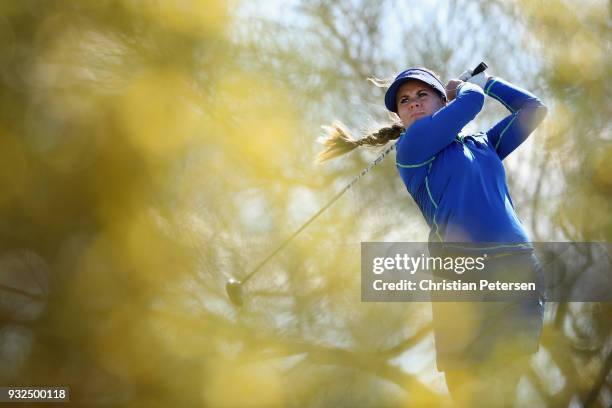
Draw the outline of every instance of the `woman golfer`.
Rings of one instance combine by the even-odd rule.
[[[400,73],[390,85],[385,95],[385,107],[399,117],[399,122],[355,141],[338,123],[324,144],[329,148],[319,156],[319,160],[326,160],[348,151],[357,146],[381,145],[399,138],[396,145],[396,164],[403,182],[431,229],[429,239],[431,249],[452,251],[453,255],[462,255],[476,247],[480,251],[486,250],[490,257],[485,272],[491,277],[520,275],[519,279],[537,282],[537,293],[530,298],[503,302],[432,302],[434,330],[438,370],[444,371],[448,388],[454,400],[461,406],[511,406],[520,375],[527,367],[529,356],[537,350],[543,317],[543,301],[540,271],[528,235],[517,216],[509,193],[502,161],[521,144],[546,116],[546,108],[534,95],[499,78],[489,76],[483,72],[467,80],[451,79],[445,87],[437,75],[427,68],[410,68]],[[468,135],[460,132],[482,109],[486,95],[496,100],[509,111],[508,115],[486,132]],[[460,77],[467,79],[470,74],[466,73]]]

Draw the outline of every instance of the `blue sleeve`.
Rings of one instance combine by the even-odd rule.
[[[488,138],[501,160],[502,160],[524,142],[533,131],[542,121],[546,115],[547,109],[539,99],[529,92],[500,79],[491,77],[485,86],[485,94],[486,94],[502,103],[511,113],[505,118],[490,129],[487,133]]]
[[[484,105],[484,94],[481,88],[471,83],[462,83],[457,90],[457,97],[447,105],[432,115],[421,118],[412,124],[398,142],[396,161],[399,166],[410,167],[426,162],[452,142],[464,126],[476,117]]]

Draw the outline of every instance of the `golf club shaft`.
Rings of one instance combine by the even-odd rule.
[[[263,260],[245,277],[241,281],[243,285],[247,281],[277,253],[281,250],[303,230],[336,201],[348,190],[362,177],[370,171],[371,169],[382,161],[386,155],[390,153],[395,147],[395,142],[389,146],[366,168],[360,172],[360,174],[355,177],[326,204],[290,236],[275,250]]]

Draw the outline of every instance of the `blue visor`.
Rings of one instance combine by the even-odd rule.
[[[426,69],[422,68],[410,68],[400,73],[395,79],[385,94],[385,105],[388,110],[397,114],[397,107],[396,96],[399,89],[402,84],[412,79],[421,81],[429,85],[437,91],[444,97],[446,97],[446,91],[444,86],[442,83],[433,73]]]

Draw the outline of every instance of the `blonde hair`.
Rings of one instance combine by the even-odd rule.
[[[383,127],[372,133],[366,135],[356,140],[341,122],[336,121],[330,126],[322,126],[328,132],[325,137],[319,140],[325,146],[325,150],[319,153],[316,158],[316,162],[320,163],[345,154],[360,146],[379,146],[387,144],[389,141],[398,139],[405,128],[401,123],[394,123],[388,126]]]
[[[345,154],[360,146],[379,146],[387,144],[390,141],[398,139],[404,130],[403,124],[397,120],[400,118],[395,114],[391,114],[393,119],[393,123],[383,127],[356,140],[341,122],[336,121],[330,126],[321,126],[328,134],[318,141],[325,146],[325,150],[319,153],[316,158],[316,163],[320,163]],[[392,83],[394,79],[380,79],[375,77],[371,77],[367,80],[379,88],[388,88]],[[429,70],[439,79],[439,75],[433,71]],[[440,95],[440,97],[446,100],[446,95]],[[438,90],[431,88],[439,94]]]

